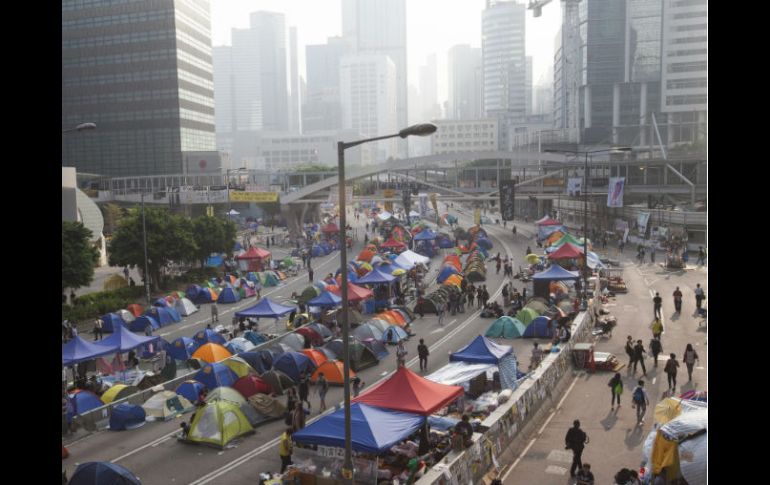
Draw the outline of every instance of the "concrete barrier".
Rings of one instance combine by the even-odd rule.
[[[481,479],[489,470],[499,467],[498,460],[506,449],[522,436],[522,430],[529,422],[569,371],[573,346],[577,343],[589,341],[593,324],[591,316],[586,312],[580,312],[573,322],[571,341],[557,353],[548,355],[534,372],[530,379],[525,380],[514,392],[511,398],[490,414],[481,424],[489,429],[484,434],[474,433],[473,444],[461,452],[450,451],[446,457],[430,469],[418,480],[417,485],[443,485],[473,483],[481,483]]]

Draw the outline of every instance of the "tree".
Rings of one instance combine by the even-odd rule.
[[[121,219],[125,216],[127,210],[114,203],[108,203],[102,207],[105,224],[105,234],[111,234],[115,232]]]
[[[151,284],[157,287],[160,281],[161,269],[171,262],[183,262],[194,261],[198,249],[194,239],[191,221],[183,216],[170,214],[166,210],[146,208],[145,212],[147,240],[147,258]],[[119,223],[118,229],[109,244],[109,264],[115,266],[136,266],[143,274],[144,270],[144,248],[141,211],[133,211]]]
[[[91,244],[92,231],[79,222],[62,221],[62,294],[65,288],[78,288],[89,285],[93,279],[94,269],[99,257],[99,251]]]
[[[193,237],[197,246],[197,250],[195,254],[196,259],[203,262],[213,253],[224,253],[231,254],[237,233],[237,228],[231,221],[227,221],[208,216],[202,216],[192,220]]]

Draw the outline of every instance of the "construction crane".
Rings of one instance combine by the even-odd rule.
[[[533,11],[533,17],[537,18],[541,16],[542,12],[542,7],[550,3],[553,0],[531,0],[527,8]],[[582,0],[561,0],[562,2],[566,1],[570,3],[578,3]]]

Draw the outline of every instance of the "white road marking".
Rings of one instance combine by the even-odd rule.
[[[562,475],[562,476],[566,474],[568,470],[564,467],[554,466],[556,465],[549,465],[545,470],[546,473],[554,474],[558,475]],[[571,463],[571,458],[570,461]]]
[[[150,442],[127,453],[109,461],[114,463],[119,461],[132,455],[144,449],[149,447],[153,447],[158,444],[168,439],[172,436],[181,432],[177,429],[155,440]]]
[[[570,463],[572,462],[572,453],[562,450],[554,449],[548,454],[547,460],[555,461],[559,462]]]
[[[442,327],[435,329],[429,333],[432,334],[442,332],[446,331],[445,330],[445,328]]]

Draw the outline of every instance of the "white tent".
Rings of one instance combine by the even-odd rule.
[[[385,221],[389,219],[393,216],[393,214],[387,211],[383,211],[377,216],[383,221]]]
[[[188,316],[198,311],[198,307],[195,306],[189,299],[185,298],[180,298],[175,303],[175,308],[180,315],[184,316]]]
[[[643,455],[648,473],[651,473],[654,466],[652,456],[657,434],[661,433],[667,441],[680,441],[677,446],[677,451],[679,459],[679,471],[688,483],[692,485],[705,485],[707,472],[708,418],[708,410],[706,402],[683,401],[680,415],[660,427],[656,426],[648,436],[643,446]]]
[[[142,406],[148,417],[153,417],[157,420],[168,420],[173,418],[177,415],[194,409],[194,405],[182,395],[179,395],[172,391],[166,390],[157,393],[145,402]]]
[[[407,268],[411,268],[417,264],[429,264],[430,258],[421,255],[410,250],[406,250],[399,255],[395,260],[398,265]]]
[[[486,372],[491,375],[497,370],[498,366],[494,364],[480,363],[456,362],[452,362],[442,367],[435,372],[425,377],[427,379],[440,384],[451,385],[459,385],[472,379],[481,373]]]
[[[133,321],[136,317],[130,312],[124,309],[122,309],[115,312],[116,313],[122,318],[124,322],[128,323]]]

